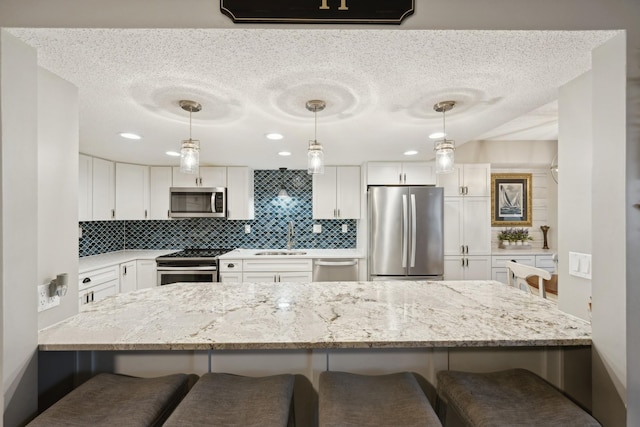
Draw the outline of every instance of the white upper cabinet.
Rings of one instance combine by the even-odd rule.
[[[78,212],[78,221],[90,221],[93,219],[92,204],[93,187],[92,170],[92,157],[80,154],[79,157],[79,175],[78,198],[79,209]]]
[[[490,198],[447,197],[444,202],[444,255],[491,255],[490,205]]]
[[[433,162],[369,162],[367,165],[367,185],[436,185],[435,167]]]
[[[437,185],[444,188],[444,196],[490,196],[491,182],[490,164],[455,164],[453,173],[437,174]]]
[[[169,219],[170,198],[169,194],[169,190],[172,185],[172,168],[169,166],[152,166],[150,170],[149,213],[149,218],[155,220]]]
[[[149,213],[149,167],[147,166],[120,163],[116,163],[116,219],[121,220],[141,220],[148,219]]]
[[[115,166],[114,162],[96,158],[93,158],[92,167],[92,214],[93,220],[107,220],[115,218]]]
[[[227,167],[201,166],[199,169],[199,174],[187,174],[181,173],[179,167],[173,167],[173,187],[226,187],[227,185]]]
[[[253,170],[247,167],[227,167],[227,220],[250,220],[254,219],[254,187]]]
[[[360,210],[361,197],[360,174],[360,167],[356,166],[343,166],[335,167],[326,165],[324,174],[313,174],[313,219],[359,219],[361,215]]]

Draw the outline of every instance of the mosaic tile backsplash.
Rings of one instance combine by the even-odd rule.
[[[260,249],[285,248],[287,241],[287,223],[292,220],[295,225],[295,240],[294,248],[356,248],[357,220],[312,220],[312,177],[304,170],[255,170],[254,175],[255,220],[242,221],[219,218],[196,218],[150,221],[101,221],[79,222],[84,234],[79,241],[79,256],[82,257],[126,249],[172,249],[195,248],[253,248]],[[290,197],[287,201],[276,197],[283,182]],[[323,233],[312,233],[312,224],[321,224]],[[250,225],[252,232],[245,234],[245,225]],[[341,232],[343,223],[349,228],[346,233]]]

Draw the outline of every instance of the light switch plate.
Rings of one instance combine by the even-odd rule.
[[[348,225],[346,224],[342,224],[342,233],[347,233],[348,231]]]
[[[322,228],[321,224],[313,224],[313,233],[320,233],[322,232]]]
[[[591,264],[592,266],[591,254],[587,254],[574,252],[569,252],[569,274],[574,276],[583,278],[588,279],[592,279]]]
[[[251,231],[251,226],[249,224],[245,224],[244,229],[245,234],[249,234]]]

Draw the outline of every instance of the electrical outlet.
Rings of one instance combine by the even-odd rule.
[[[320,233],[322,232],[322,228],[321,224],[313,224],[313,229],[312,227],[313,233]]]
[[[244,229],[245,234],[247,234],[251,233],[251,226],[249,224],[245,224]]]
[[[348,231],[348,226],[347,224],[343,224],[342,227],[342,233],[347,233]]]
[[[60,305],[60,299],[57,295],[53,297],[49,296],[49,284],[38,285],[38,312],[40,312],[54,307]]]

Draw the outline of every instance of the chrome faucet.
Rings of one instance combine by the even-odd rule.
[[[289,221],[287,225],[287,250],[291,250],[295,242],[295,238],[294,223],[293,221]]]

